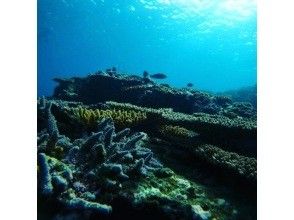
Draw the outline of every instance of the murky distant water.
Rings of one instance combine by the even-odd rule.
[[[38,95],[51,95],[54,87],[52,77],[82,76],[97,70],[115,66],[121,71],[140,75],[145,69],[151,73],[162,72],[168,75],[168,79],[160,81],[178,87],[183,87],[189,82],[193,83],[196,88],[213,91],[222,91],[255,84],[256,80],[256,8],[255,1],[247,0],[132,0],[126,1],[118,0],[38,0]]]

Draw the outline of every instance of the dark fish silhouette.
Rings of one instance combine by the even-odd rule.
[[[149,76],[152,78],[160,79],[164,79],[167,78],[167,75],[166,75],[162,73],[157,73]]]
[[[193,87],[194,85],[192,83],[188,83],[187,86],[188,87]]]

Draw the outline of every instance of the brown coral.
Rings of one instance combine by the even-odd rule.
[[[158,130],[161,135],[165,138],[170,139],[168,140],[182,141],[180,142],[184,141],[186,142],[193,141],[199,134],[193,131],[187,129],[183,127],[170,125],[161,125]]]
[[[147,118],[146,113],[138,111],[130,110],[108,109],[109,110],[94,109],[90,109],[79,107],[77,108],[72,108],[71,111],[75,117],[88,127],[92,127],[94,126],[100,121],[104,118],[112,118],[114,122],[119,128],[130,127],[138,125],[145,121]]]
[[[246,178],[251,181],[256,181],[257,177],[257,162],[255,158],[250,157],[246,157],[233,152],[231,152],[225,151],[215,146],[211,145],[204,144],[204,145],[199,146],[194,149],[194,153],[207,162],[221,168],[232,172],[238,175]]]

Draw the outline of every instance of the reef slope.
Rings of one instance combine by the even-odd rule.
[[[38,98],[38,218],[43,219],[157,219],[256,219],[256,181],[257,177],[256,148],[256,110],[247,103],[234,102],[228,97],[214,95],[191,89],[178,89],[156,83],[145,77],[125,75],[120,73],[107,73],[100,71],[82,78],[55,79],[58,84],[52,97]]]

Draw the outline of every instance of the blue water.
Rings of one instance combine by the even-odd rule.
[[[151,73],[162,72],[167,74],[168,78],[159,82],[168,83],[173,86],[183,87],[189,82],[193,83],[196,88],[215,92],[233,89],[254,84],[256,83],[256,8],[255,1],[244,0],[124,0],[38,0],[38,95],[51,95],[55,85],[51,78],[58,77],[84,76],[89,73],[115,66],[120,71],[140,75],[145,70]]]

